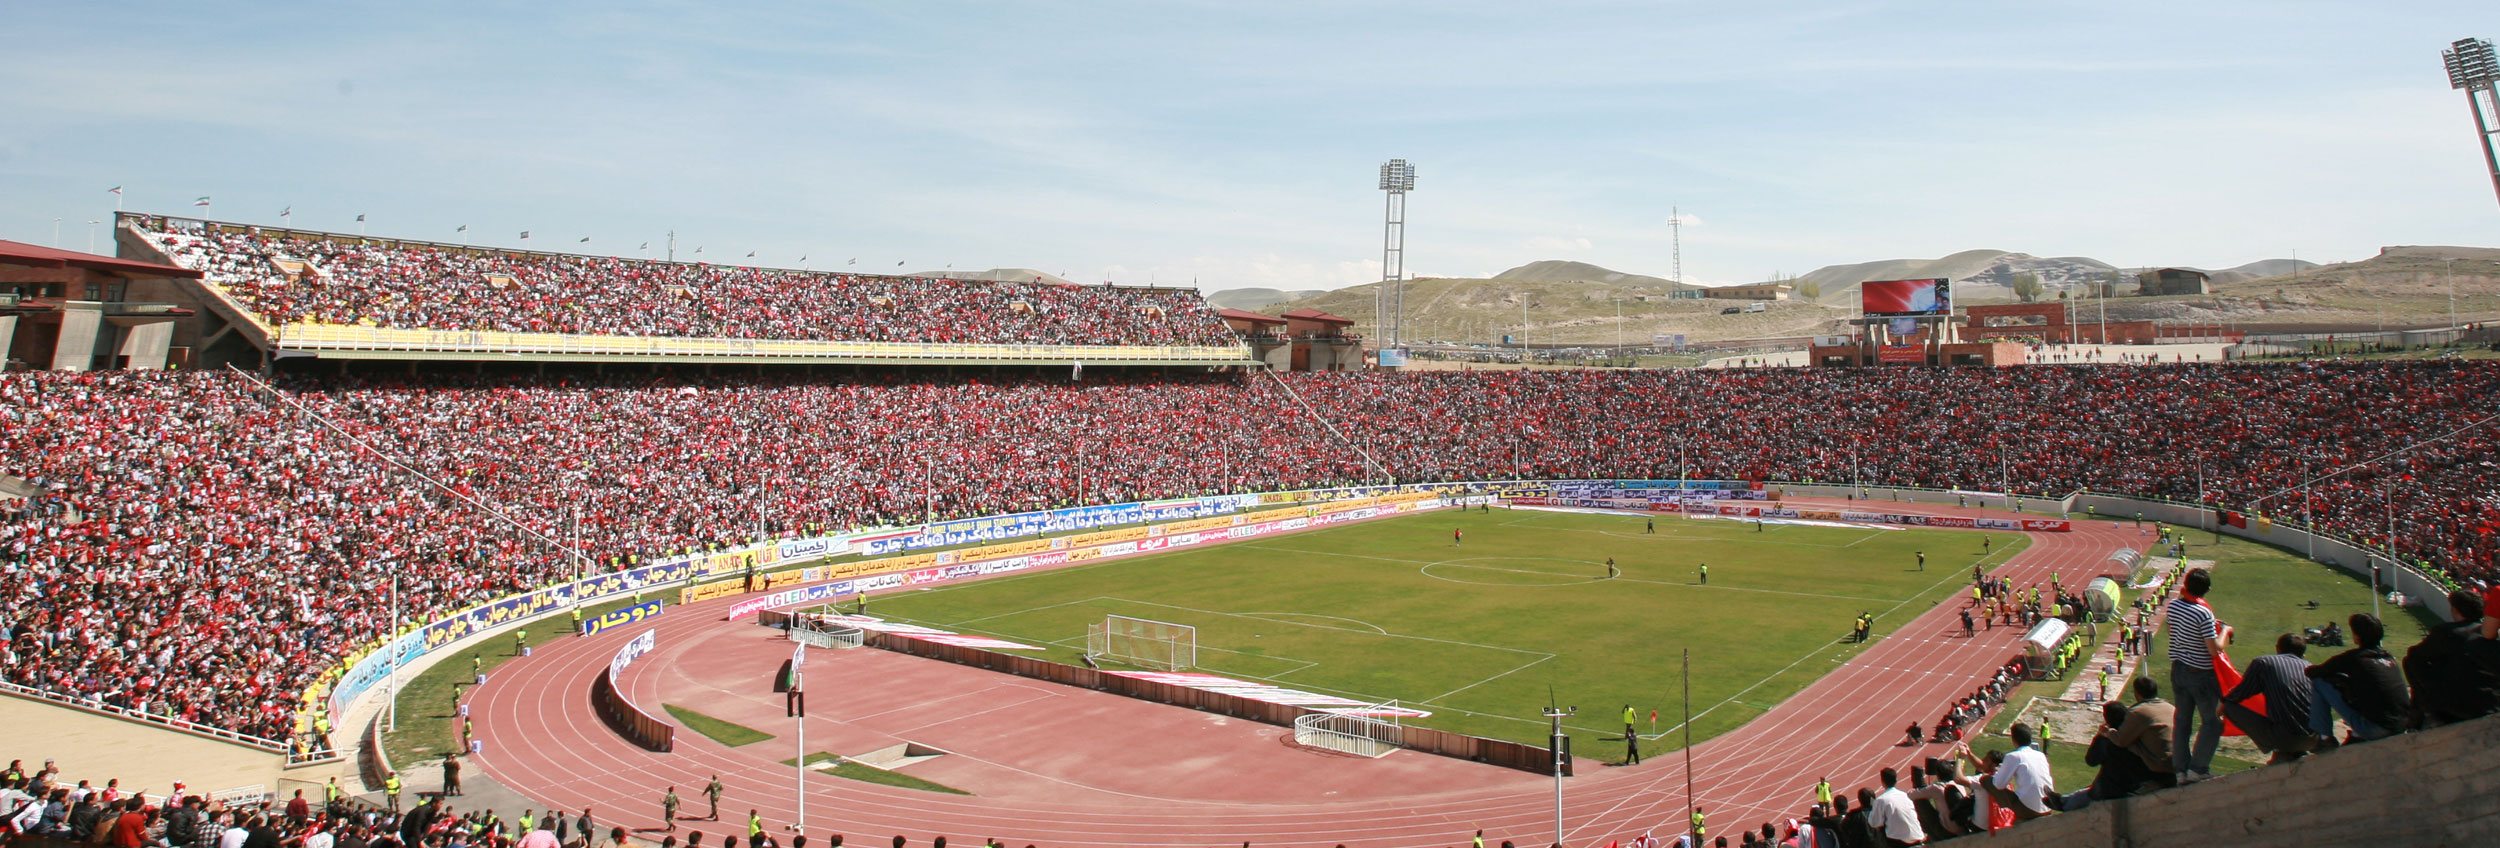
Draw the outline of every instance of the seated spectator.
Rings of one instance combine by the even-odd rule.
[[[1861,787],[1855,791],[1856,804],[1854,808],[1846,807],[1847,795],[1836,797],[1836,803],[1842,805],[1842,842],[1846,848],[1872,848],[1884,845],[1885,836],[1873,818],[1875,793],[1872,789]]]
[[[2150,772],[2142,758],[2116,741],[2118,732],[2123,728],[2130,714],[2129,708],[2120,702],[2110,701],[2103,705],[2104,720],[2086,751],[2085,763],[2098,769],[2094,779],[2087,788],[2065,795],[2059,806],[2060,810],[2069,812],[2081,809],[2094,801],[2106,801],[2126,797],[2146,785]]]
[[[2175,717],[2175,706],[2160,698],[2160,684],[2148,675],[2132,679],[2130,687],[2136,701],[2119,727],[2107,734],[2114,745],[2135,755],[2144,767],[2142,783],[2158,787],[2177,786],[2177,776],[2174,771],[2172,735]]]
[[[1884,788],[1881,793],[1872,796],[1866,825],[1882,839],[1893,845],[1913,845],[1923,843],[1927,838],[1917,810],[1905,791],[1898,787],[1899,775],[1896,769],[1887,766],[1880,771],[1880,782]]]
[[[2481,597],[2471,591],[2459,590],[2449,593],[2448,602],[2455,621],[2431,627],[2421,642],[2410,648],[2403,662],[2403,672],[2410,687],[2413,711],[2407,723],[2410,729],[2424,729],[2477,718],[2500,710],[2500,675],[2480,659],[2494,646],[2491,640],[2483,640],[2478,632],[2485,612]]]
[[[1937,840],[1978,831],[1976,793],[1979,788],[1976,781],[1962,776],[1953,761],[1932,760],[1923,768],[1913,773],[1915,787],[1907,793],[1920,810],[1922,824]]]
[[[2336,717],[2342,717],[2355,740],[2375,740],[2401,731],[2411,706],[2404,678],[2393,656],[2381,647],[2385,628],[2378,618],[2366,613],[2353,613],[2348,620],[2353,647],[2307,669],[2317,701],[2312,707],[2309,728],[2322,747],[2334,745],[2333,724]]]
[[[2309,732],[2311,707],[2314,696],[2306,671],[2310,665],[2303,658],[2307,643],[2299,634],[2279,634],[2275,653],[2252,659],[2239,685],[2223,695],[2220,712],[2262,750],[2273,754],[2271,761],[2278,763],[2298,759],[2313,750],[2315,739]],[[2254,696],[2264,696],[2263,713],[2252,709],[2242,702]]]
[[[2010,809],[2018,822],[2053,814],[2059,798],[2046,757],[2033,747],[2036,738],[2028,724],[2017,722],[2009,730],[2009,737],[2016,747],[2006,753],[1985,782],[1992,798],[1998,806]]]

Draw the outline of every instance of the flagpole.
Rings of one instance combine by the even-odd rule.
[[[1688,811],[1696,808],[1693,784],[1692,746],[1691,735],[1690,649],[1686,647],[1682,652],[1683,700],[1684,716],[1683,724],[1684,742],[1683,757]]]
[[[398,596],[399,572],[395,561],[390,564],[391,579],[390,594],[391,622],[384,648],[388,655],[389,671],[385,679],[389,684],[385,730],[396,732],[396,708],[398,700],[399,684],[397,677],[399,670],[399,651],[395,649],[400,627],[400,610]]]
[[[808,754],[805,742],[805,726],[803,684],[803,663],[805,643],[801,641],[795,649],[792,665],[791,688],[799,705],[796,734],[798,772],[796,777],[797,811],[792,829],[794,833],[803,835],[806,809],[805,778],[810,766],[806,759]],[[795,629],[799,624],[795,618],[790,625]]]

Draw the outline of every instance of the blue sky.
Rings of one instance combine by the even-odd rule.
[[[33,242],[84,248],[88,220],[109,217],[117,184],[131,209],[186,213],[207,194],[215,217],[345,230],[364,212],[375,234],[451,240],[462,223],[479,242],[629,254],[673,229],[712,259],[826,267],[857,257],[861,269],[1031,267],[1081,280],[1323,289],[1377,279],[1382,205],[1375,168],[1393,156],[1416,162],[1407,269],[1420,275],[1484,275],[1536,259],[1565,258],[1664,276],[1671,207],[1683,209],[1686,276],[1729,283],[1829,264],[1993,248],[2139,264],[2233,265],[2261,258],[2360,259],[2386,244],[2496,244],[2500,220],[2460,94],[2447,88],[2437,51],[2459,36],[2500,37],[2500,6],[2486,2],[1906,3],[1462,2],[551,2],[506,4],[76,3],[0,0],[12,55],[0,68],[0,237]]]

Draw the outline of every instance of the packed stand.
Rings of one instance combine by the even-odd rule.
[[[0,663],[8,681],[139,713],[275,740],[294,739],[300,693],[350,649],[390,630],[387,577],[397,574],[410,621],[543,583],[553,568],[483,516],[315,426],[231,374],[18,372],[0,378],[0,470],[31,482],[37,491],[29,498],[0,500]]]
[[[1138,376],[912,376],[687,378],[652,376],[335,378],[282,385],[307,414],[234,374],[0,374],[0,470],[37,483],[35,498],[0,501],[0,670],[9,681],[274,739],[286,735],[294,699],[339,657],[389,631],[386,574],[401,574],[405,614],[415,621],[569,575],[564,555],[543,540],[573,540],[602,569],[677,550],[1069,505],[1374,482],[1586,476],[1843,482],[2064,493],[2081,488],[2193,500],[2200,468],[2210,503],[2266,502],[2265,513],[2296,520],[2304,453],[2313,472],[2386,455],[2490,414],[2500,366],[2448,363],[2130,368],[1924,369]],[[2458,576],[2486,576],[2500,517],[2500,443],[2482,426],[2395,457],[2401,553]],[[2373,468],[2321,483],[2309,495],[2325,530],[2375,544],[2389,507]]]
[[[1194,290],[880,276],[392,242],[351,236],[266,233],[255,228],[150,219],[148,233],[176,262],[196,270],[270,324],[309,322],[402,329],[656,337],[924,343],[1232,346],[1239,341]]]

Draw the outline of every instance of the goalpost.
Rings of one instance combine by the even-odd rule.
[[[1304,746],[1373,758],[1381,757],[1401,747],[1403,738],[1398,701],[1392,700],[1360,708],[1310,713],[1296,718],[1294,725],[1294,742]]]
[[[836,625],[815,614],[802,613],[793,617],[787,633],[789,640],[814,647],[847,649],[864,646],[864,632],[861,628]]]
[[[1103,623],[1088,625],[1087,658],[1099,660],[1106,659],[1137,667],[1176,671],[1196,666],[1197,645],[1195,628],[1189,625],[1107,614]]]

